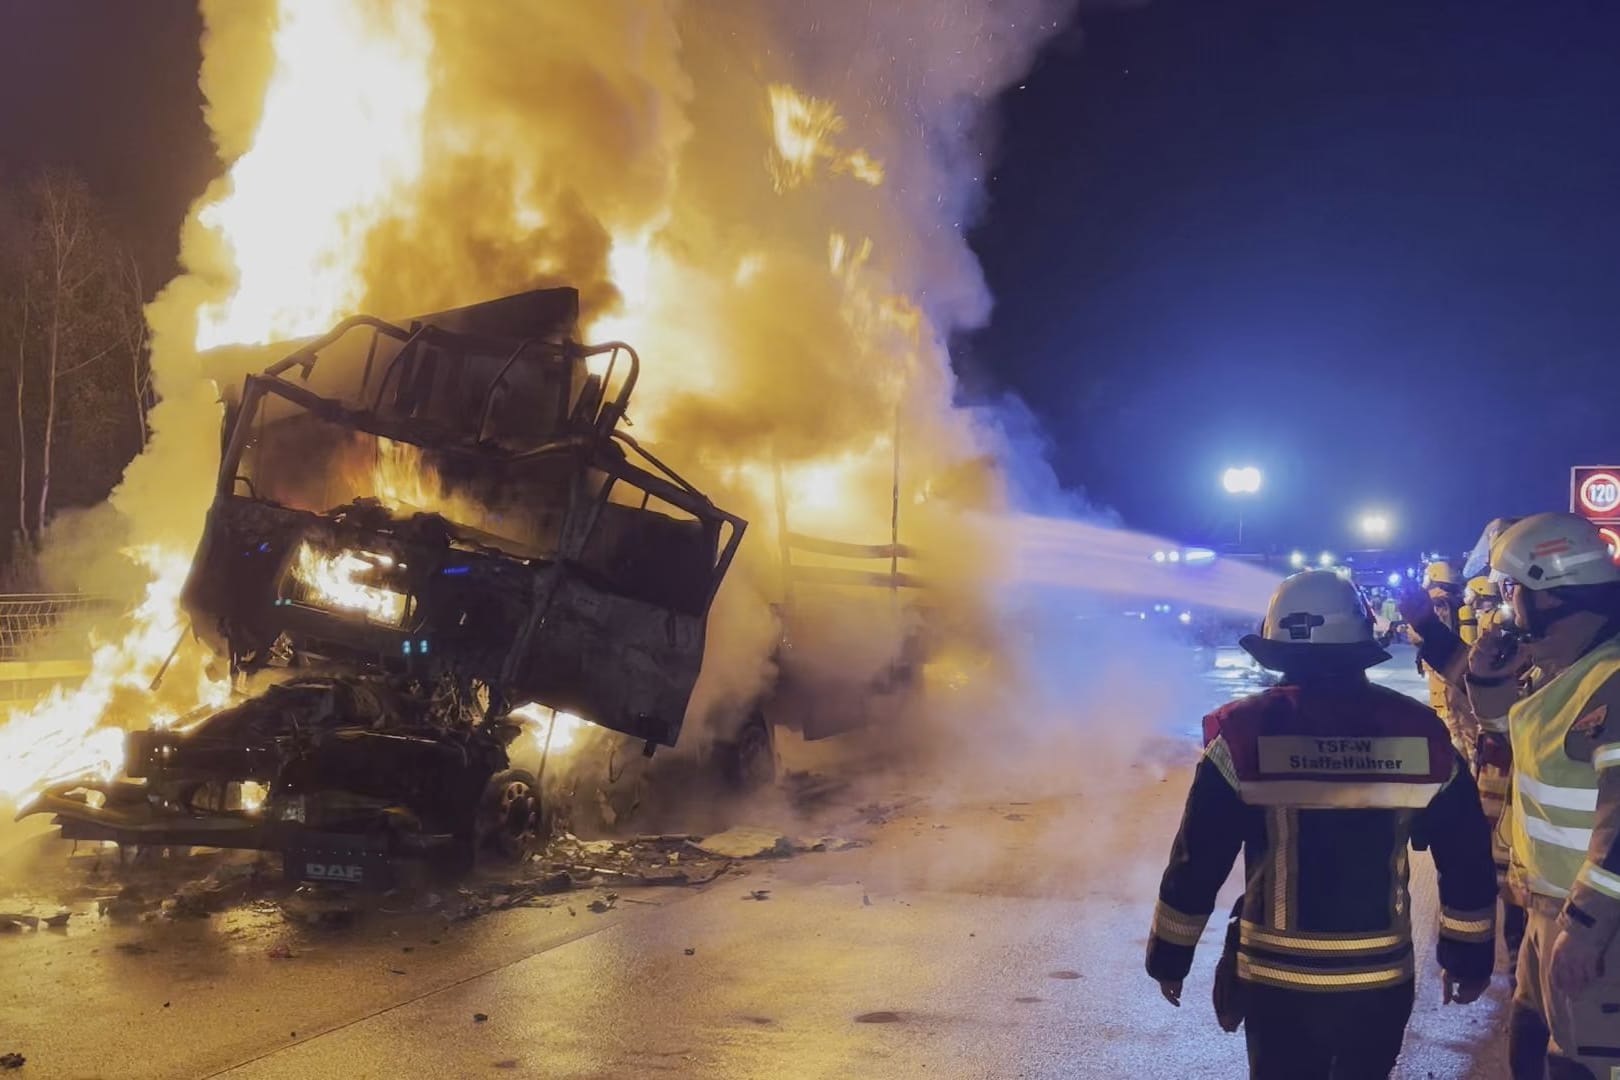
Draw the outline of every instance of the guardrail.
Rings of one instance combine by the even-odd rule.
[[[91,671],[88,644],[82,636],[52,634],[66,619],[116,611],[117,604],[104,598],[82,594],[59,593],[55,594],[0,594],[0,714],[11,708],[31,705],[55,686],[76,684]]]

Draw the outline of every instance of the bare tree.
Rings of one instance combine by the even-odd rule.
[[[29,476],[28,395],[30,388],[27,372],[32,304],[30,270],[32,242],[32,228],[19,191],[0,187],[0,336],[0,362],[6,365],[14,385],[16,432],[17,519],[0,530],[0,542],[10,542],[14,538],[24,547],[31,543],[28,508]]]
[[[122,251],[105,226],[96,205],[82,181],[65,173],[47,172],[30,183],[21,199],[10,199],[14,224],[3,262],[11,298],[3,328],[13,338],[5,354],[13,363],[18,444],[18,533],[25,544],[36,542],[49,516],[64,406],[77,402],[81,435],[96,435],[101,444],[81,438],[74,448],[81,455],[104,451],[114,429],[106,412],[112,403],[104,383],[129,385],[115,359],[124,348],[145,352],[144,328],[136,339],[127,314],[139,277],[128,278]],[[144,391],[140,387],[142,359],[138,354],[133,363],[144,432]]]
[[[116,313],[119,320],[123,344],[128,354],[137,432],[136,453],[144,446],[148,430],[147,424],[152,392],[149,356],[149,328],[144,311],[145,295],[139,261],[132,255],[125,255],[120,261],[120,295]]]
[[[26,394],[26,347],[29,331],[30,297],[30,281],[25,277],[21,285],[21,293],[17,309],[19,324],[16,334],[16,409],[18,452],[18,533],[25,545],[32,542],[28,527],[27,499],[28,481],[27,427],[25,406]]]

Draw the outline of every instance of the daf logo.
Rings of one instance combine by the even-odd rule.
[[[305,876],[311,879],[335,881],[356,882],[363,880],[364,874],[364,866],[355,864],[331,864],[310,862],[305,864]]]

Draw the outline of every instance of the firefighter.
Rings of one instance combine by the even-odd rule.
[[[1620,1076],[1620,870],[1620,692],[1620,569],[1597,527],[1573,514],[1551,513],[1527,517],[1503,532],[1492,547],[1491,568],[1504,579],[1503,600],[1511,604],[1517,632],[1498,626],[1468,653],[1466,678],[1479,715],[1507,719],[1515,771],[1511,818],[1511,880],[1528,896],[1528,929],[1519,955],[1510,1031],[1510,1055],[1514,1077],[1541,1077],[1539,1050],[1545,1045],[1547,1074],[1554,1079]]]
[[[1223,707],[1204,719],[1205,746],[1161,885],[1147,951],[1147,969],[1171,1004],[1178,1005],[1195,948],[1240,848],[1245,852],[1246,888],[1229,934],[1235,956],[1224,992],[1218,975],[1217,1014],[1228,1031],[1245,1024],[1251,1078],[1386,1077],[1396,1062],[1414,1001],[1414,961],[1408,899],[1408,845],[1432,849],[1442,902],[1438,946],[1446,1002],[1471,1003],[1487,988],[1494,956],[1495,894],[1488,831],[1474,784],[1435,713],[1409,698],[1369,682],[1365,670],[1390,658],[1377,642],[1358,590],[1331,571],[1307,571],[1284,580],[1273,597],[1260,633],[1239,642],[1263,667],[1282,673],[1280,685]]]
[[[1465,591],[1465,605],[1472,613],[1476,639],[1486,633],[1501,621],[1500,590],[1496,583],[1486,576],[1476,576],[1468,581]],[[1464,637],[1465,644],[1474,643]]]
[[[1391,592],[1385,592],[1380,608],[1380,614],[1387,626],[1387,632],[1391,635],[1402,625],[1403,621],[1395,595]]]
[[[1479,731],[1479,723],[1474,717],[1465,693],[1449,682],[1443,673],[1424,660],[1419,622],[1434,623],[1417,612],[1408,612],[1408,638],[1419,647],[1417,669],[1427,677],[1430,706],[1442,720],[1451,735],[1453,744],[1471,768]],[[1468,645],[1475,639],[1472,614],[1463,602],[1462,591],[1453,568],[1445,561],[1430,562],[1425,571],[1423,585],[1434,619]]]
[[[1509,883],[1510,843],[1509,820],[1505,812],[1511,801],[1512,753],[1505,715],[1477,719],[1479,729],[1472,757],[1475,779],[1484,811],[1492,831],[1492,851],[1502,909],[1500,924],[1510,972],[1514,970],[1526,927],[1525,897]],[[1426,667],[1446,680],[1448,687],[1447,702],[1472,710],[1465,678],[1469,648],[1460,635],[1443,624],[1430,597],[1423,595],[1407,604],[1402,616],[1410,619],[1414,637],[1420,641],[1419,654]],[[1486,576],[1477,576],[1469,581],[1465,594],[1471,607],[1475,607],[1478,635],[1491,638],[1503,624],[1498,586]],[[1501,533],[1500,519],[1486,528],[1491,540]]]

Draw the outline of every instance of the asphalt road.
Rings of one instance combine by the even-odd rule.
[[[940,785],[895,788],[890,809],[844,825],[868,847],[754,863],[703,888],[628,891],[604,913],[588,910],[591,894],[571,894],[552,907],[515,909],[464,922],[379,911],[340,931],[290,926],[273,907],[244,907],[208,918],[135,922],[76,916],[67,929],[0,936],[0,1051],[27,1055],[20,1077],[335,1078],[504,1075],[544,1077],[1242,1077],[1243,1041],[1216,1028],[1207,998],[1219,929],[1209,929],[1182,1009],[1170,1008],[1140,969],[1153,894],[1196,752],[1195,713],[1124,755],[1072,762],[1073,786],[1034,798],[990,798]],[[1419,973],[1418,1004],[1398,1077],[1501,1077],[1505,978],[1475,1007],[1442,1006],[1433,963]],[[1415,922],[1427,929],[1435,922],[1432,870],[1422,856],[1414,861]],[[1200,678],[1209,702],[1253,687],[1243,670],[1223,667]],[[1386,677],[1416,692],[1408,656],[1399,656]],[[1426,929],[1419,955],[1432,955],[1432,930]]]

